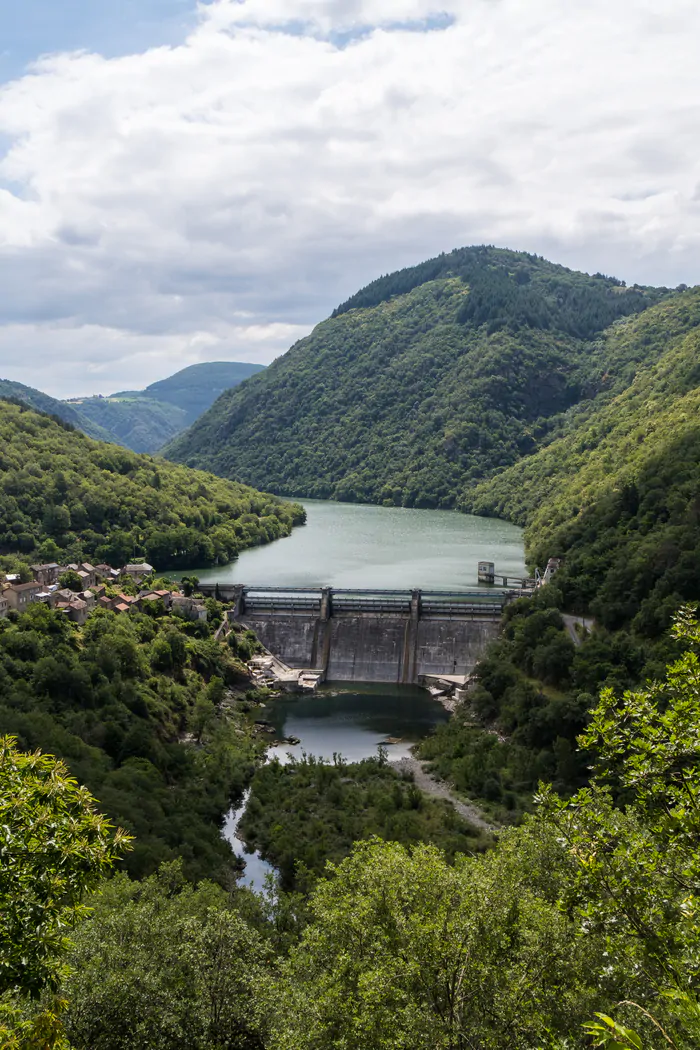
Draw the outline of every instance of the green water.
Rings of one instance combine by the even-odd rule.
[[[238,582],[251,586],[325,586],[356,588],[388,588],[459,589],[473,587],[477,582],[477,562],[481,559],[494,561],[497,571],[514,576],[525,576],[522,529],[505,522],[446,511],[380,507],[369,505],[303,500],[307,513],[307,525],[294,529],[291,536],[263,547],[244,551],[234,563],[213,569],[191,570],[201,581]]]
[[[354,762],[376,755],[378,747],[390,737],[396,741],[388,745],[389,759],[396,760],[409,754],[411,744],[423,738],[437,725],[448,720],[449,716],[444,707],[425,690],[416,686],[362,683],[329,683],[322,686],[315,695],[294,699],[282,699],[270,705],[265,716],[275,728],[277,737],[294,737],[300,739],[300,745],[283,745],[270,749],[269,754],[284,762],[289,753],[300,759],[304,751],[330,761],[337,752],[347,761]]]

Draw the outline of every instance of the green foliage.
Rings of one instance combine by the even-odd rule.
[[[231,897],[210,882],[200,883],[196,889],[187,883],[178,864],[170,864],[140,884],[121,876],[111,880],[92,900],[93,914],[77,931],[70,961],[74,972],[64,988],[70,1003],[64,1024],[73,1050],[175,1050],[231,1047],[237,1050],[258,1050],[265,1045],[265,984],[269,983],[273,958],[270,948],[232,906]]]
[[[603,1039],[606,1026],[624,1047],[642,1047],[642,1038],[625,1028],[634,1011],[650,1041],[660,1030],[671,1045],[688,1050],[697,1045],[700,1017],[696,998],[700,969],[700,920],[695,893],[700,882],[700,860],[697,847],[700,830],[700,776],[698,764],[698,739],[700,700],[700,626],[686,610],[677,619],[673,632],[684,645],[692,647],[670,666],[665,680],[617,697],[612,690],[604,690],[580,743],[596,756],[590,786],[581,790],[567,803],[545,790],[539,798],[543,811],[577,866],[561,904],[578,915],[583,928],[606,939],[606,950],[617,985],[626,991],[623,1022],[602,1018],[604,1027],[595,1030],[601,1045],[615,1045]]]
[[[454,506],[464,488],[515,462],[538,446],[564,410],[611,384],[592,351],[592,336],[617,318],[646,309],[666,293],[660,289],[628,289],[612,279],[575,273],[524,254],[484,248],[462,250],[377,281],[352,299],[261,374],[235,390],[227,391],[192,429],[165,448],[166,456],[264,486],[281,493],[410,506]]]
[[[250,778],[257,749],[245,720],[222,701],[229,690],[245,692],[251,686],[247,671],[226,644],[213,641],[209,624],[193,624],[175,616],[95,611],[81,629],[69,623],[60,612],[52,612],[44,605],[34,605],[14,622],[0,619],[0,732],[16,734],[25,750],[40,748],[64,758],[73,774],[92,791],[102,810],[136,837],[136,844],[123,863],[138,877],[152,872],[162,861],[182,857],[189,878],[211,877],[226,881],[232,870],[232,853],[220,834],[221,818]]]
[[[311,756],[282,765],[275,759],[257,770],[252,782],[249,800],[238,831],[246,843],[258,850],[278,868],[282,888],[305,887],[309,875],[320,875],[328,860],[337,861],[347,854],[355,841],[373,836],[406,844],[429,841],[437,844],[452,860],[457,851],[464,852],[485,848],[490,841],[458,816],[449,802],[426,798],[409,778],[402,777],[380,757],[348,765],[336,755],[332,766]]]
[[[96,811],[89,791],[69,776],[65,765],[49,755],[21,753],[12,737],[1,737],[0,742],[0,994],[10,992],[35,996],[46,987],[55,988],[62,974],[62,965],[67,947],[66,931],[84,914],[80,902],[85,894],[124,852],[129,839]]]
[[[565,564],[557,579],[566,607],[591,610],[601,624],[613,630],[631,624],[635,632],[652,638],[664,633],[681,602],[700,600],[700,366],[700,289],[693,289],[607,331],[598,352],[598,368],[616,360],[618,396],[608,402],[593,401],[572,411],[563,421],[559,435],[547,447],[462,497],[462,509],[506,517],[527,525],[526,544],[530,560],[541,565],[550,556],[564,556]]]
[[[274,1047],[287,1050],[341,1048],[345,1050],[377,1050],[399,1047],[414,1050],[508,1050],[541,1045],[540,1040],[572,1031],[595,1001],[592,983],[602,959],[599,943],[591,936],[585,944],[577,937],[574,924],[557,908],[557,888],[566,860],[553,837],[522,833],[505,837],[497,851],[476,858],[459,857],[452,867],[434,846],[405,847],[376,840],[361,844],[317,886],[311,901],[312,921],[290,958]]]
[[[0,1043],[5,1050],[66,1048],[61,1019],[66,1002],[54,994],[67,974],[66,958],[71,944],[66,933],[88,913],[81,900],[130,845],[128,837],[97,812],[88,790],[78,785],[61,762],[49,755],[20,753],[12,737],[1,737],[0,742]],[[31,1009],[28,1001],[48,992],[42,1007]]]
[[[83,589],[83,582],[81,578],[75,570],[68,570],[59,576],[58,583],[61,588],[71,590],[75,592],[81,592]]]
[[[61,422],[0,400],[0,554],[18,554],[31,561],[43,555],[50,544],[55,560],[105,562],[116,566],[145,558],[160,569],[213,565],[233,560],[241,549],[285,536],[306,517],[302,508],[248,488],[105,444],[94,442]]]

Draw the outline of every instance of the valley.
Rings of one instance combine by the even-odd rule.
[[[358,1040],[354,1018],[390,1034],[398,1022],[406,1049],[586,1045],[581,1026],[599,1011],[639,999],[677,1035],[686,1023],[663,996],[689,996],[674,975],[695,973],[696,922],[683,897],[697,880],[695,827],[698,629],[691,606],[700,599],[698,290],[626,286],[617,279],[576,273],[523,253],[472,247],[368,284],[266,370],[191,406],[190,426],[155,458],[86,436],[78,402],[61,409],[15,383],[0,391],[0,567],[4,593],[31,594],[25,607],[0,607],[0,730],[17,738],[5,746],[53,753],[90,789],[100,810],[136,838],[114,840],[117,871],[92,898],[96,912],[75,926],[65,1025],[79,1049],[93,1050],[85,1018],[112,1049],[99,1003],[105,968],[112,988],[137,987],[146,970],[158,988],[183,988],[180,961],[155,916],[169,910],[198,978],[214,964],[214,944],[247,964],[266,989],[255,1017],[233,995],[247,1050],[317,1050],[394,1045],[392,1034]],[[502,576],[521,580],[550,564],[546,585],[507,594],[472,652],[457,623],[467,608],[430,607],[430,592],[492,597],[477,568],[485,560]],[[322,660],[327,680],[313,695],[283,696],[264,662],[290,640],[302,668]],[[420,653],[443,662],[446,634],[460,647],[449,662],[463,673],[447,708],[425,689]],[[459,1020],[446,1018],[442,987],[456,966],[511,1018],[506,1027],[459,991]],[[106,432],[112,405],[148,407],[148,391],[123,391],[96,408],[89,426]],[[410,1004],[385,1014],[369,995],[348,1009],[357,988],[378,974],[384,996]],[[90,606],[82,579],[97,561],[115,566]],[[55,565],[62,602],[29,581]],[[300,596],[299,608],[265,612],[275,592]],[[130,985],[121,951],[128,942],[141,960]],[[422,601],[440,629],[421,641]],[[250,607],[229,600],[239,584],[251,589]],[[153,969],[147,944],[158,944],[164,961]],[[176,381],[169,404],[185,420]],[[385,618],[360,602],[386,602]]]

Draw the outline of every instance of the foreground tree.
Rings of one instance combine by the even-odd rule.
[[[534,1047],[581,1024],[596,1002],[595,978],[603,969],[602,947],[595,936],[583,941],[557,903],[561,879],[569,860],[546,829],[532,827],[526,834],[508,834],[497,850],[483,857],[460,857],[453,868],[435,847],[420,845],[411,850],[378,840],[358,844],[352,855],[330,871],[331,877],[319,884],[312,901],[313,920],[290,958],[276,1046],[291,1050],[382,1050],[389,1047],[409,1050],[470,1050],[477,1048]]]
[[[312,899],[313,921],[290,956],[276,1045],[283,1050],[429,1050],[499,1050],[598,1046],[613,1050],[695,1050],[700,1043],[700,676],[700,627],[687,610],[678,619],[673,633],[688,651],[668,669],[665,681],[619,696],[605,690],[579,743],[596,758],[590,785],[567,801],[542,788],[537,814],[521,827],[503,835],[496,848],[484,857],[460,858],[452,869],[437,850],[423,845],[409,852],[392,843],[362,843],[320,883]]]
[[[66,766],[49,755],[21,753],[11,737],[0,738],[0,1040],[1,1046],[50,1045],[60,1040],[60,1001],[52,1003],[32,1017],[22,1017],[30,1002],[44,992],[55,992],[66,975],[66,958],[70,945],[68,931],[87,913],[81,899],[111,867],[128,846],[128,838],[95,810],[94,801],[88,791],[68,776]]]
[[[671,1046],[680,1050],[690,1050],[700,1045],[700,900],[700,627],[689,609],[678,616],[672,633],[688,650],[668,670],[665,680],[617,698],[611,690],[604,691],[580,743],[597,756],[590,788],[580,791],[569,803],[546,791],[539,797],[545,818],[556,830],[576,863],[575,877],[567,887],[562,906],[575,910],[584,931],[604,937],[611,970],[622,1001],[614,1019],[602,1015],[589,1028],[598,1045],[638,1050],[643,1046]]]
[[[269,946],[234,909],[229,895],[213,883],[201,882],[195,889],[183,876],[180,863],[164,864],[157,874],[138,884],[123,874],[114,877],[91,901],[95,912],[76,932],[76,943],[70,959],[73,973],[65,988],[70,1001],[65,1028],[74,1050],[231,1050],[263,1050],[267,1002],[273,952]]]

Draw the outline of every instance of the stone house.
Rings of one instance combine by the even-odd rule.
[[[200,599],[189,598],[179,595],[174,595],[172,601],[172,613],[191,620],[206,622],[207,618],[207,611],[203,601]]]
[[[86,603],[88,610],[91,611],[95,607],[96,601],[96,596],[92,590],[85,590],[78,595],[79,599]]]
[[[19,612],[25,611],[29,604],[35,600],[37,595],[42,592],[42,586],[38,582],[34,581],[29,583],[14,583],[7,587],[3,593],[3,597],[8,600],[10,607]]]
[[[145,562],[141,563],[128,564],[121,569],[122,574],[130,576],[135,582],[138,582],[146,576],[152,573],[154,571],[154,567]]]
[[[76,598],[69,603],[68,612],[69,618],[74,622],[80,625],[84,624],[87,619],[90,610],[89,610],[87,602],[79,598]]]
[[[80,568],[81,580],[84,572],[87,576],[87,582],[86,586],[90,588],[96,584],[97,580],[97,569],[89,563],[81,563]]]
[[[119,570],[113,568],[106,564],[99,564],[95,569],[96,576],[109,582],[113,582],[117,580],[120,574]]]
[[[56,609],[65,612],[68,617],[74,622],[80,625],[84,624],[87,618],[89,610],[88,611],[87,603],[80,599],[74,598],[71,602],[61,601],[57,603]]]
[[[41,584],[44,589],[57,583],[60,572],[60,566],[56,563],[45,563],[47,564],[32,565],[31,567],[36,581]]]
[[[0,618],[4,618],[9,610],[10,606],[8,599],[3,596],[5,595],[0,595]]]
[[[68,603],[75,598],[75,593],[69,589],[65,588],[66,589],[57,589],[49,594],[48,602],[52,609],[60,603]]]
[[[89,589],[91,585],[95,583],[94,575],[79,567],[76,572],[81,581],[82,589]]]

